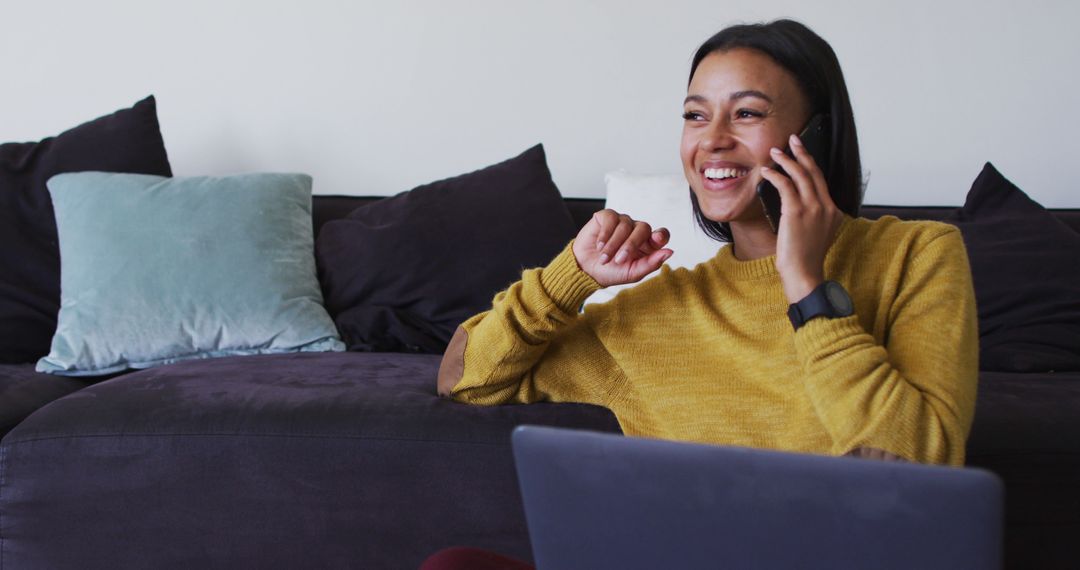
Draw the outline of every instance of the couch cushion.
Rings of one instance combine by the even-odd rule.
[[[62,263],[62,307],[50,354],[39,361],[38,371],[70,375],[103,375],[130,368],[145,368],[185,359],[292,351],[344,350],[332,321],[322,307],[313,254],[310,177],[302,174],[252,174],[218,177],[167,178],[147,175],[85,172],[56,175],[48,183],[57,217]]]
[[[170,176],[171,172],[157,118],[155,101],[152,95],[127,109],[94,120],[39,142],[0,144],[0,250],[0,362],[13,363],[33,362],[48,353],[60,303],[60,267],[56,228],[51,200],[46,188],[46,181],[57,173],[90,170],[143,173]]]
[[[190,361],[132,373],[83,389],[44,407],[13,430],[3,442],[0,547],[7,568],[81,568],[310,567],[310,545],[318,545],[319,566],[365,568],[415,568],[435,550],[468,543],[528,559],[530,548],[509,445],[512,428],[523,423],[619,431],[613,415],[603,408],[575,404],[481,407],[464,405],[435,396],[435,382],[440,356],[364,353],[297,353]]]
[[[981,370],[1023,372],[1080,371],[1080,234],[1072,230],[1001,175],[988,162],[968,193],[966,204],[947,220],[961,229],[971,264],[979,314]]]
[[[983,371],[980,376],[974,422],[967,446],[967,465],[990,469],[1004,480],[1006,487],[1006,568],[1063,568],[1075,566],[1080,550],[1075,539],[1080,533],[1080,388],[1080,373],[1008,373]]]
[[[1070,461],[1080,467],[1080,373],[1011,373],[982,371],[980,375],[975,420],[968,447],[969,462],[984,462],[994,458],[1013,457],[1017,463],[1033,463],[1052,464]],[[1075,520],[1080,522],[1080,505],[1073,512]],[[1080,473],[1075,481],[1080,482]]]
[[[467,318],[489,308],[493,295],[519,279],[522,269],[547,264],[577,232],[548,170],[543,149],[539,144],[516,157],[478,171],[424,185],[407,192],[357,208],[346,219],[328,222],[323,226],[316,245],[321,281],[329,310],[350,350],[442,353],[455,328]]]
[[[36,372],[32,364],[0,364],[0,438],[33,412],[48,403],[86,386],[87,382],[81,380],[50,375]]]
[[[572,424],[584,418],[601,418],[591,425],[618,429],[609,411],[591,406],[541,404],[530,406],[469,406],[436,396],[436,376],[441,356],[382,353],[292,353],[191,361],[130,373],[95,385],[53,403],[19,428],[16,440],[64,436],[207,434],[265,435],[311,435],[424,440],[508,445],[511,428],[521,423]],[[582,413],[583,409],[596,409],[599,413]]]

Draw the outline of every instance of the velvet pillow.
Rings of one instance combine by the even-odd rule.
[[[46,181],[57,173],[87,170],[126,172],[172,176],[157,119],[155,101],[152,95],[128,108],[94,120],[39,142],[0,144],[0,242],[4,245],[0,249],[0,363],[33,362],[48,352],[51,338],[55,330],[60,300],[60,266],[55,219]]]
[[[947,220],[961,228],[971,265],[978,309],[980,337],[980,369],[994,371],[1033,372],[1080,370],[1080,235],[1028,196],[987,163],[968,194],[966,203]]]
[[[194,358],[303,351],[328,351],[345,349],[323,307],[315,270],[311,210],[311,177],[301,174],[254,174],[220,177],[167,178],[148,175],[84,172],[57,175],[48,182],[56,213],[61,252],[62,302],[51,352],[37,363],[37,371],[65,375],[103,375],[131,368],[144,368]]]
[[[316,241],[316,253],[326,305],[350,350],[442,353],[456,327],[467,318],[490,307],[493,295],[518,280],[523,269],[547,264],[576,234],[575,226],[550,175],[542,145],[537,145],[516,157],[481,170],[417,187],[410,191],[357,208],[344,219],[327,222]]]

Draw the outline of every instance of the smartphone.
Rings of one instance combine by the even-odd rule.
[[[828,115],[818,114],[813,116],[799,135],[801,141],[818,166],[823,171],[827,170],[830,144],[829,120]],[[774,233],[778,233],[781,213],[781,199],[778,191],[772,183],[763,179],[756,187],[758,198],[762,205],[769,223]],[[789,146],[784,152],[789,156],[793,156]],[[773,166],[778,170],[783,171],[777,164]]]

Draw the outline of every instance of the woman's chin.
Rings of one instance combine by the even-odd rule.
[[[730,223],[734,218],[731,214],[726,212],[722,213],[712,212],[703,209],[702,214],[705,219],[711,222],[718,223]]]
[[[706,200],[704,201],[699,199],[699,206],[704,217],[710,221],[720,223],[729,223],[733,221],[737,221],[746,216],[748,207],[749,206],[741,201],[736,202],[728,200]]]
[[[719,223],[728,223],[760,215],[760,207],[757,202],[756,194],[752,187],[742,184],[737,187],[718,192],[707,189],[694,189],[698,204],[705,218],[711,221]]]

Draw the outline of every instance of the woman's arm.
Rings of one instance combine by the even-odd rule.
[[[616,364],[577,310],[588,296],[598,289],[597,282],[579,268],[569,246],[546,267],[523,272],[523,279],[495,297],[491,310],[473,317],[458,328],[443,358],[438,381],[440,394],[462,402],[486,405],[543,401],[572,401],[605,404],[610,393],[610,382],[622,376]]]
[[[889,325],[883,346],[859,324],[858,315],[836,319],[812,319],[795,333],[795,348],[805,370],[805,386],[821,420],[833,438],[835,454],[845,454],[862,447],[920,462],[963,464],[965,444],[973,418],[977,380],[978,336],[973,287],[966,254],[959,231],[952,227],[940,233],[909,258],[901,287],[889,310]]]
[[[613,379],[617,367],[593,332],[577,314],[586,297],[601,287],[638,281],[661,266],[673,252],[664,248],[670,236],[665,228],[653,231],[650,225],[610,210],[601,210],[583,227],[576,239],[545,268],[525,271],[522,280],[496,296],[491,310],[469,319],[457,329],[444,355],[437,381],[439,394],[462,401],[479,404],[522,403],[545,399],[590,402],[607,397],[607,392],[586,384],[569,382],[584,367],[584,377]]]
[[[818,414],[834,441],[834,454],[889,454],[916,461],[963,464],[965,442],[973,418],[977,377],[978,337],[973,287],[966,252],[957,228],[942,232],[908,260],[901,292],[889,308],[890,324],[883,347],[861,327],[857,315],[835,319],[812,319],[795,333],[795,347],[806,373],[805,385]],[[824,280],[824,258],[837,233],[842,216],[831,197],[824,175],[796,136],[790,137],[794,159],[773,148],[773,156],[789,176],[764,168],[761,174],[776,186],[781,195],[783,212],[778,236],[776,265],[790,303],[796,303]]]

